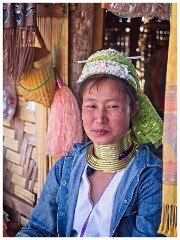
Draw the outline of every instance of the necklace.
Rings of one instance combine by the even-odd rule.
[[[92,168],[96,170],[101,170],[105,172],[109,172],[113,173],[118,171],[126,167],[131,160],[135,154],[139,146],[139,145],[131,136],[131,130],[129,130],[126,134],[124,138],[118,142],[114,143],[115,144],[104,145],[100,145],[94,144],[90,146],[87,152],[86,157],[87,164]]]

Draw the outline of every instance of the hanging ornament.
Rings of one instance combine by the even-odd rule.
[[[55,94],[51,108],[49,120],[47,133],[46,150],[46,154],[54,157],[61,156],[65,156],[68,151],[72,150],[74,143],[81,143],[83,138],[83,133],[82,122],[78,105],[77,101],[71,90],[67,87],[62,85],[61,81],[58,78],[58,89]]]

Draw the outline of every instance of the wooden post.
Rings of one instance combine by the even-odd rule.
[[[79,60],[83,60],[87,59],[92,52],[93,29],[94,15],[94,3],[78,3],[77,2],[75,11],[69,13],[69,86],[73,92],[77,99],[79,87],[78,86],[77,81],[81,73],[84,64],[80,64],[75,61]]]
[[[94,18],[93,35],[93,53],[101,49],[102,49],[103,43],[103,38],[104,22],[104,10],[101,6],[101,3],[95,3],[94,6]]]

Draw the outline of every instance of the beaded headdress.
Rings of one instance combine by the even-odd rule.
[[[126,57],[116,50],[112,49],[102,50],[98,51],[90,56],[86,61],[80,61],[85,63],[82,73],[77,82],[80,83],[86,80],[87,77],[97,74],[110,74],[124,79],[136,89],[139,104],[139,108],[135,116],[131,119],[132,125],[132,130],[139,143],[143,144],[148,143],[152,143],[156,148],[161,145],[163,129],[163,123],[160,117],[157,113],[147,96],[144,94],[140,85],[140,80],[138,76],[135,68],[132,63],[130,58]]]

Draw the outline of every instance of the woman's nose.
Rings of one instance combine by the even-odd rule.
[[[97,111],[96,118],[96,123],[101,124],[107,123],[108,119],[106,112],[104,109],[100,109]]]

